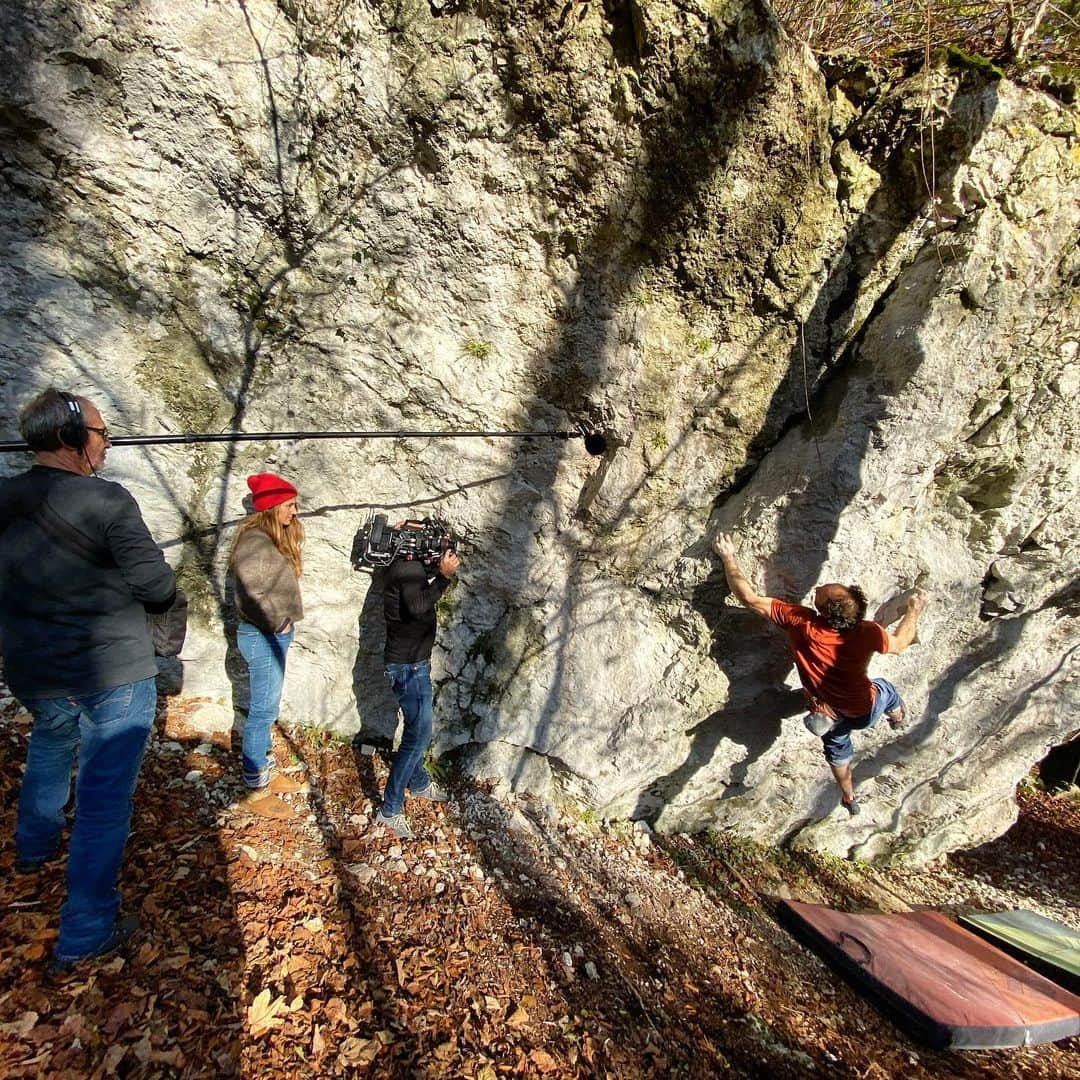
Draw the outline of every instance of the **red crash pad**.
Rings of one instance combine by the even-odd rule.
[[[1049,1042],[1080,1034],[1080,999],[935,911],[894,914],[851,914],[808,903],[780,901],[778,912],[779,921],[832,965],[844,973],[890,1018],[935,1049],[989,1049]]]

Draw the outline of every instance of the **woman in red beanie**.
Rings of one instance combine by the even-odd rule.
[[[274,818],[291,818],[293,809],[275,796],[300,790],[304,786],[280,774],[271,775],[271,726],[277,718],[285,670],[286,653],[293,638],[295,623],[304,616],[299,583],[302,572],[303,528],[296,511],[297,490],[292,484],[271,472],[248,476],[254,511],[240,524],[229,562],[235,577],[234,597],[238,620],[237,645],[249,668],[250,704],[243,731],[242,756],[244,782],[249,791],[242,805],[251,812]]]

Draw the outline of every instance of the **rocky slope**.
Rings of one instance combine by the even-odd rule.
[[[682,5],[659,0],[552,8],[540,3],[366,5],[349,0],[14,3],[3,8],[0,360],[5,428],[28,393],[52,381],[94,396],[115,431],[568,429],[583,420],[607,432],[607,452],[591,459],[577,440],[300,442],[112,451],[110,473],[134,491],[196,603],[182,674],[185,689],[243,706],[243,673],[231,644],[226,558],[249,472],[272,467],[300,484],[308,539],[306,618],[290,658],[285,714],[293,721],[388,734],[395,719],[379,670],[381,619],[377,589],[347,566],[352,533],[368,511],[439,513],[475,534],[476,546],[446,607],[438,664],[438,744],[474,770],[538,792],[556,782],[611,816],[649,817],[662,829],[724,824],[841,853],[920,859],[997,834],[1012,820],[1015,780],[1076,726],[1077,509],[1078,172],[1076,111],[1048,97],[946,62],[892,83],[860,64],[815,61],[758,1]],[[839,818],[820,750],[799,724],[789,667],[778,635],[728,605],[706,538],[718,525],[736,530],[760,586],[797,600],[819,579],[861,580],[877,608],[921,580],[935,592],[918,648],[875,669],[901,682],[918,719],[900,744],[867,736],[856,763],[866,810],[856,825]]]

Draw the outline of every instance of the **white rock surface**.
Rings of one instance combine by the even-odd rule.
[[[381,672],[382,618],[378,589],[347,565],[353,531],[368,512],[443,514],[477,539],[440,617],[436,746],[517,793],[560,787],[608,816],[649,816],[661,830],[719,824],[861,856],[921,858],[995,835],[1011,820],[1014,781],[1076,726],[1078,310],[1076,112],[1047,97],[965,71],[938,71],[895,86],[821,70],[754,0],[718,12],[654,0],[623,10],[587,4],[564,27],[502,2],[442,17],[417,0],[399,4],[393,24],[363,4],[150,0],[127,10],[88,0],[78,10],[19,4],[4,9],[0,76],[8,141],[0,209],[0,426],[14,438],[18,405],[50,382],[93,396],[116,434],[235,430],[568,429],[584,419],[609,432],[608,452],[593,460],[576,440],[314,441],[112,449],[108,475],[130,487],[193,600],[192,630],[170,684],[209,701],[195,715],[203,732],[228,731],[247,698],[233,634],[227,560],[250,472],[275,469],[298,483],[305,530],[304,618],[288,660],[283,719],[387,739],[397,711]],[[874,669],[900,682],[914,712],[909,735],[866,734],[855,763],[863,815],[843,818],[817,745],[799,724],[790,668],[777,633],[727,605],[707,537],[716,526],[736,530],[760,586],[796,600],[822,579],[860,580],[877,607],[922,580],[934,593],[917,648]],[[936,136],[933,180],[918,147],[930,115]]]

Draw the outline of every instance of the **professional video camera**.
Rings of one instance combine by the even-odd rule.
[[[446,551],[455,552],[467,541],[454,535],[446,521],[430,517],[419,520],[406,520],[398,526],[389,526],[387,516],[379,514],[368,519],[355,533],[350,561],[355,570],[371,570],[388,566],[398,558],[421,561],[426,567],[436,565]]]

